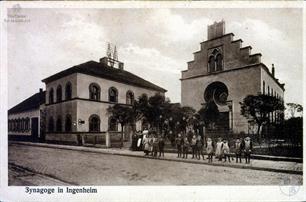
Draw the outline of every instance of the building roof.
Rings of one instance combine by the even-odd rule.
[[[48,83],[74,73],[81,73],[89,75],[107,79],[115,81],[132,85],[145,88],[154,90],[162,92],[166,92],[167,90],[137,76],[127,71],[107,66],[106,64],[100,63],[93,61],[88,61],[88,62],[77,65],[60,72],[42,80],[43,82]]]
[[[9,115],[10,114],[14,113],[18,113],[35,109],[39,108],[40,105],[45,103],[45,91],[41,91],[33,95],[15,106],[8,110]]]

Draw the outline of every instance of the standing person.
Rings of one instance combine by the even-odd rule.
[[[197,158],[197,150],[196,146],[197,148],[196,142],[197,144],[197,140],[196,135],[193,135],[193,136],[190,143],[191,143],[192,153],[192,159],[194,159],[194,157]]]
[[[235,142],[235,146],[234,149],[235,147],[236,162],[237,164],[238,162],[238,158],[240,163],[241,163],[242,146],[242,143],[240,139],[238,137]]]
[[[197,156],[199,161],[200,159],[201,155],[204,161],[203,145],[204,146],[202,139],[200,135],[198,135],[197,138],[196,149],[197,147]]]
[[[143,149],[146,157],[147,155],[148,157],[150,147],[149,144],[149,136],[148,138],[149,135],[147,133],[143,132]]]
[[[149,154],[150,152],[152,157],[153,155],[153,135],[152,131],[150,135],[149,133]]]
[[[212,162],[213,158],[213,153],[214,149],[212,139],[211,138],[207,138],[207,146],[206,150],[208,155],[208,161],[211,162]]]
[[[137,145],[137,151],[141,151],[143,147],[143,143],[142,139],[143,141],[143,136],[141,132],[139,132],[137,138],[138,138]]]
[[[228,161],[230,162],[231,162],[230,158],[230,154],[228,153],[230,153],[230,149],[229,146],[228,141],[224,139],[223,141],[222,152],[224,155],[224,162],[226,162],[228,157]]]
[[[137,149],[137,139],[138,141],[137,134],[139,132],[137,132],[133,134],[132,137],[132,143],[131,147],[132,151],[136,151]]]
[[[156,157],[157,157],[158,149],[159,145],[158,140],[159,142],[157,135],[155,134],[153,138],[153,156]]]
[[[215,155],[217,159],[218,157],[218,161],[222,161],[222,145],[223,147],[222,139],[220,138],[218,138],[218,140],[216,144],[216,148]]]
[[[164,158],[164,150],[165,142],[163,136],[160,136],[158,143],[159,151],[159,157],[161,157],[161,153]]]
[[[177,154],[178,154],[177,158],[181,157],[182,155],[182,140],[181,135],[179,132],[178,136],[175,141],[177,148]]]
[[[186,136],[183,140],[183,158],[186,158],[187,160],[188,156],[189,142],[187,137]]]
[[[250,137],[246,137],[244,140],[244,149],[245,159],[246,163],[250,163],[250,160],[252,148],[252,142]]]

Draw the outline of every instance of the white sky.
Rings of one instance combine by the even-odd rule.
[[[41,80],[53,74],[70,67],[91,60],[97,61],[106,54],[106,43],[111,42],[117,45],[119,60],[125,63],[125,70],[129,71],[167,89],[167,96],[174,102],[180,102],[180,82],[181,70],[187,69],[187,62],[193,59],[193,53],[199,50],[199,43],[206,40],[208,24],[224,19],[226,23],[226,33],[233,32],[236,40],[240,38],[244,41],[243,46],[252,45],[252,53],[262,52],[262,61],[270,68],[273,62],[276,68],[276,77],[285,83],[285,101],[298,103],[302,104],[302,65],[303,43],[302,9],[283,9],[279,8],[273,9],[206,9],[184,9],[178,8],[176,9],[21,9],[20,13],[26,16],[31,22],[19,23],[8,23],[8,88],[9,92],[8,103],[9,108],[17,104],[38,91],[40,87],[45,88]]]

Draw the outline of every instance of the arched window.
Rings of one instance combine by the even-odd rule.
[[[109,120],[109,131],[118,131],[118,125],[117,121],[114,117],[110,117]]]
[[[268,85],[268,95],[270,95],[270,87]]]
[[[221,71],[223,68],[223,58],[221,54],[219,53],[216,57],[216,71]]]
[[[214,72],[215,70],[215,63],[214,56],[210,56],[209,59],[208,63],[209,67],[209,72]]]
[[[71,132],[72,130],[72,124],[71,115],[66,115],[65,122],[65,131],[67,132]]]
[[[263,94],[265,94],[265,81],[263,81]]]
[[[109,102],[118,102],[118,92],[116,88],[112,87],[110,88],[109,89]]]
[[[134,102],[134,93],[132,91],[128,91],[126,94],[126,104],[128,104],[132,105]]]
[[[49,104],[55,103],[54,102],[54,91],[52,87],[49,92]]]
[[[61,132],[62,130],[62,122],[61,117],[58,117],[56,123],[56,130],[57,132]]]
[[[72,98],[72,86],[70,82],[68,82],[65,87],[65,99],[68,100]]]
[[[17,131],[20,132],[21,130],[21,119],[18,118],[17,121]]]
[[[56,93],[56,98],[57,102],[63,101],[62,100],[62,88],[60,84],[57,88]]]
[[[96,84],[92,83],[91,85],[90,83],[89,90],[89,96],[91,100],[100,100],[100,88],[98,84]]]
[[[53,132],[54,130],[54,121],[53,117],[50,117],[48,121],[48,130],[49,132]]]
[[[100,130],[100,119],[98,115],[91,115],[89,119],[89,131],[92,132],[99,132]]]

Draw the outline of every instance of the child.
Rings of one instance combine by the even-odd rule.
[[[213,151],[214,147],[213,149],[213,143],[211,138],[207,138],[207,146],[206,150],[208,155],[208,161],[211,162],[212,162],[213,156]]]
[[[192,155],[192,159],[194,159],[194,157],[197,158],[197,151],[196,147],[197,139],[195,135],[194,134],[191,140]]]
[[[154,134],[152,146],[153,146],[153,156],[156,157],[157,157],[158,149],[158,145],[159,145],[157,136],[155,135]]]
[[[229,162],[231,162],[229,152],[230,154],[230,149],[228,143],[228,141],[224,139],[223,142],[222,153],[223,151],[225,161],[223,162],[226,162],[227,161],[227,157]]]
[[[238,163],[238,158],[240,163],[241,163],[242,146],[242,143],[240,139],[238,138],[235,143],[235,151],[236,159],[236,163]]]
[[[182,140],[181,135],[179,132],[178,136],[175,141],[177,148],[177,154],[178,154],[177,158],[181,157],[182,153]]]
[[[197,152],[198,160],[200,160],[200,157],[201,155],[204,161],[203,145],[203,143],[200,135],[198,135],[197,140],[197,145],[196,143],[197,147]]]
[[[187,160],[188,156],[189,142],[187,137],[185,137],[183,141],[183,158],[186,158]]]
[[[216,144],[216,149],[215,153],[216,159],[217,157],[219,161],[222,161],[222,148],[223,142],[221,140],[223,139],[219,138],[218,139],[218,140]]]
[[[250,163],[250,159],[252,148],[252,142],[250,137],[246,137],[244,141],[244,147],[245,159],[246,163]]]

